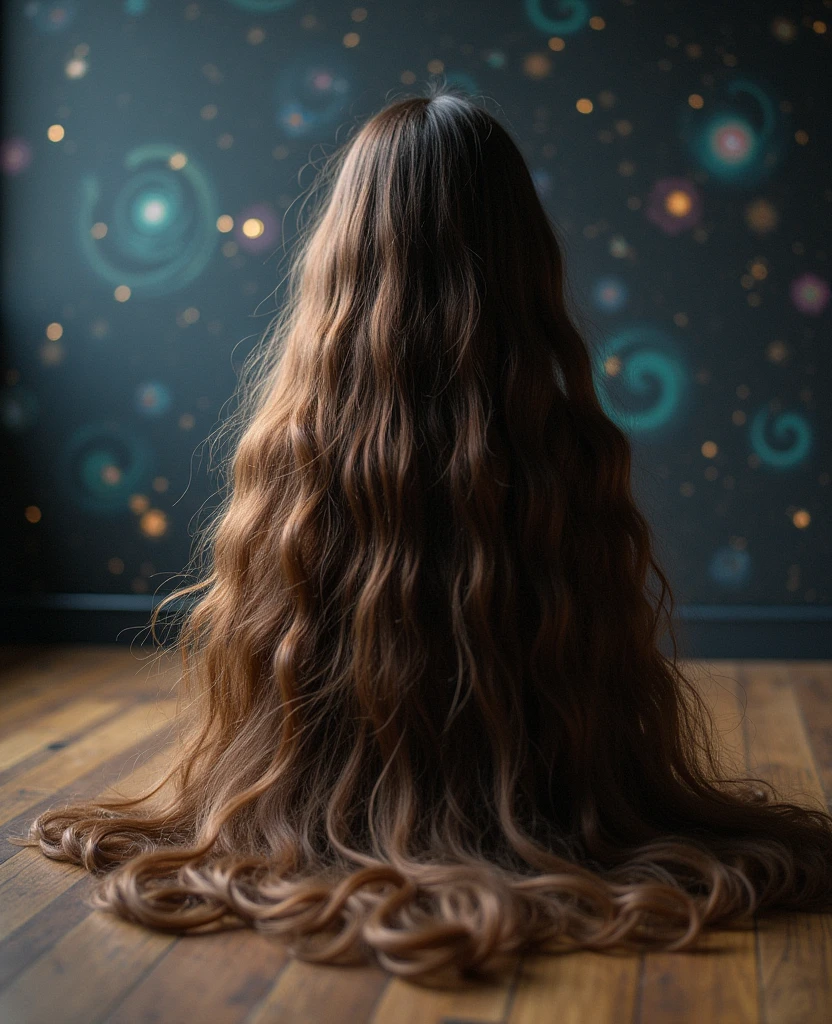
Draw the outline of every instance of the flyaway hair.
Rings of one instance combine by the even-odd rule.
[[[242,396],[223,500],[203,536],[204,571],[158,605],[189,597],[174,644],[181,658],[181,731],[167,776],[138,798],[84,803],[41,813],[22,842],[96,873],[95,905],[153,928],[186,933],[243,924],[287,939],[295,956],[326,962],[376,962],[392,973],[426,980],[443,968],[479,976],[500,969],[522,952],[570,947],[688,949],[708,924],[750,926],[759,911],[832,909],[832,816],[785,800],[766,782],[723,773],[712,716],[677,655],[671,589],[656,559],[651,531],[631,492],[631,443],[598,402],[590,352],[568,311],[562,247],[512,135],[478,103],[447,88],[394,101],[353,131],[320,171],[320,201],[298,239],[281,311],[256,351]]]

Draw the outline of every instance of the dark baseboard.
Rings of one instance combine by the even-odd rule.
[[[679,656],[686,658],[832,660],[832,606],[808,606],[688,605],[675,608],[675,621]],[[155,598],[149,595],[52,594],[28,598],[0,597],[0,643],[13,644],[46,643],[151,644],[149,621]],[[168,643],[175,638],[175,626],[159,624],[158,635]],[[669,654],[669,647],[663,642],[662,649]],[[172,613],[168,611],[168,621],[173,624]]]

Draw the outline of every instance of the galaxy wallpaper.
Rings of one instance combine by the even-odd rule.
[[[280,307],[285,267],[301,198],[323,157],[382,104],[441,80],[480,98],[515,135],[546,208],[563,233],[572,302],[593,352],[602,404],[633,440],[633,489],[654,530],[657,554],[682,605],[829,608],[832,573],[830,395],[832,365],[830,111],[832,107],[832,1],[689,3],[640,0],[492,0],[348,2],[337,0],[9,0],[3,4],[2,252],[2,593],[7,596],[127,594],[138,608],[181,583],[197,530],[216,503],[219,481],[208,441],[227,413],[244,359]]]

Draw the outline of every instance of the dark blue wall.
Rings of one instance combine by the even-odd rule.
[[[679,601],[707,616],[830,619],[830,216],[832,197],[827,156],[832,5],[785,3],[704,4],[514,0],[433,4],[208,0],[65,1],[4,4],[3,254],[4,346],[0,420],[3,430],[3,595],[37,605],[73,604],[64,595],[109,595],[109,604],[140,612],[187,565],[194,528],[209,514],[217,484],[204,441],[228,409],[240,364],[281,302],[280,281],[302,191],[324,154],[385,101],[440,78],[482,95],[518,138],[548,210],[564,232],[574,301],[596,355],[599,388],[608,410],[634,438],[634,482]],[[246,221],[262,234],[246,237]]]

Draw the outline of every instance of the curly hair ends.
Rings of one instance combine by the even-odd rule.
[[[324,197],[301,229],[283,307],[247,363],[238,411],[226,424],[233,441],[220,507],[199,540],[200,579],[164,598],[150,624],[175,600],[187,597],[174,645],[181,657],[182,731],[169,774],[137,799],[91,802],[41,813],[22,842],[96,873],[95,905],[152,928],[186,933],[243,924],[285,938],[295,956],[326,963],[374,961],[394,974],[425,979],[443,968],[479,976],[499,969],[520,952],[565,946],[688,949],[708,924],[751,926],[758,911],[832,909],[832,816],[782,800],[766,782],[723,774],[711,713],[677,658],[671,589],[653,553],[652,532],[632,497],[629,439],[603,411],[594,386],[591,354],[568,311],[563,247],[510,132],[478,103],[448,88],[394,100],[360,127],[326,160],[314,187]],[[669,634],[673,657],[659,650]]]

